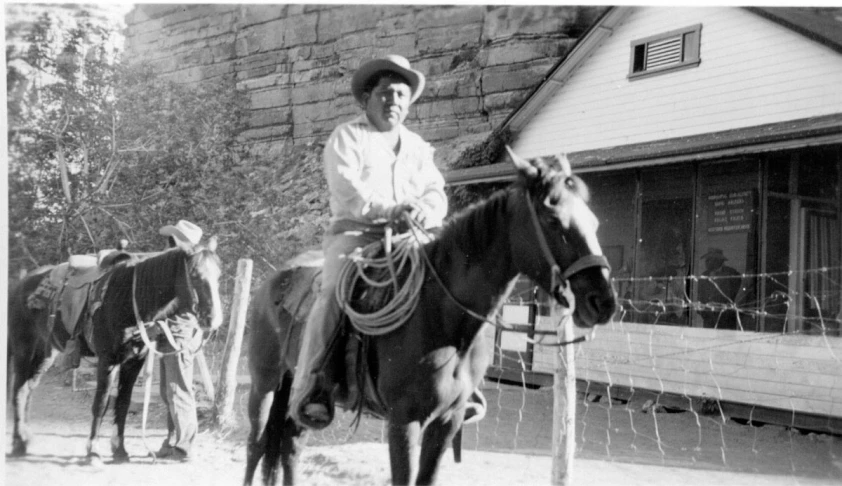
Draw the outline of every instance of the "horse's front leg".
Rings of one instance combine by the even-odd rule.
[[[53,363],[58,351],[49,347],[45,350],[35,350],[31,356],[12,356],[14,371],[12,387],[12,404],[14,408],[13,442],[11,456],[25,456],[32,439],[32,434],[29,428],[29,418],[31,401],[30,396],[32,392],[39,384],[43,376]]]
[[[416,482],[417,485],[428,485],[435,484],[440,463],[447,449],[447,445],[452,441],[461,426],[462,419],[461,418],[445,421],[439,418],[428,425],[424,432],[421,445],[420,462],[418,476]]]
[[[405,423],[397,423],[390,419],[388,426],[388,435],[391,471],[393,485],[414,485],[418,470],[418,441],[420,434],[420,423],[416,421]]]
[[[141,357],[133,358],[123,363],[120,367],[117,398],[116,398],[114,410],[114,428],[111,439],[111,446],[112,456],[115,463],[129,462],[129,455],[126,450],[124,444],[124,440],[125,424],[128,411],[131,401],[132,390],[138,375],[143,367],[144,361]]]
[[[120,368],[118,365],[109,365],[104,357],[99,358],[97,368],[97,386],[92,406],[92,423],[89,437],[87,445],[87,456],[91,464],[96,465],[101,465],[102,461],[96,445],[96,441],[101,424],[108,407],[109,391],[114,383]]]

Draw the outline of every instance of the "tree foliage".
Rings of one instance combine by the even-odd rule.
[[[30,32],[27,52],[9,54],[9,58],[24,62],[7,63],[8,96],[10,272],[66,260],[69,254],[89,253],[114,246],[119,239],[128,239],[132,251],[159,251],[166,243],[156,230],[184,218],[201,226],[207,235],[218,235],[227,278],[234,279],[237,258],[255,259],[255,278],[259,278],[296,252],[318,242],[328,202],[320,172],[320,146],[285,147],[270,156],[252,153],[240,137],[249,100],[232,79],[223,78],[189,85],[159,78],[146,66],[121,60],[119,52],[108,47],[111,33],[83,19],[71,29],[56,30],[49,16],[44,14]]]
[[[490,165],[501,160],[505,152],[506,145],[512,141],[512,133],[507,128],[497,128],[485,140],[464,150],[454,164],[452,168],[457,169]],[[485,183],[453,186],[446,189],[452,212],[458,212],[477,202],[487,199],[491,194],[509,185],[509,182],[495,182],[493,183]]]

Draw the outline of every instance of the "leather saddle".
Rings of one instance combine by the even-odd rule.
[[[51,332],[53,344],[57,349],[64,350],[67,342],[81,336],[89,349],[81,350],[84,355],[93,356],[92,348],[93,328],[91,317],[101,304],[108,280],[103,278],[117,263],[129,259],[132,255],[120,249],[100,251],[98,255],[71,255],[67,261],[54,267],[28,298],[27,305],[33,309],[49,309],[49,327],[55,331],[54,326],[60,323],[64,332]],[[78,359],[74,364],[78,367]]]
[[[382,417],[386,411],[376,391],[376,369],[367,364],[372,360],[366,359],[369,338],[360,334],[343,317],[343,323],[332,338],[325,366],[332,366],[336,372],[332,373],[335,384],[338,388],[337,401],[339,405],[348,410],[356,410],[362,405],[365,412]],[[300,333],[306,321],[310,310],[321,290],[321,276],[324,260],[323,251],[313,250],[302,253],[285,263],[281,269],[285,274],[279,286],[279,292],[276,296],[279,305],[295,319],[294,332]],[[288,339],[284,353],[293,364],[297,361],[300,349],[292,343],[300,343],[300,339]],[[362,394],[348,392],[352,390],[364,390]]]
[[[362,414],[382,419],[386,416],[387,408],[377,390],[379,364],[371,345],[372,336],[361,333],[351,324],[347,316],[343,316],[341,324],[331,338],[324,367],[331,367],[334,384],[338,392],[334,400],[342,409],[357,412],[357,425]],[[312,306],[320,291],[321,273],[324,257],[320,250],[304,252],[286,263],[281,269],[287,271],[279,289],[280,304],[294,319],[293,334],[300,334]],[[371,311],[380,308],[392,295],[391,288],[381,289],[361,285],[352,292],[351,298],[359,310]],[[477,388],[472,394],[467,405],[465,424],[476,422],[484,417],[487,407],[486,400]],[[300,347],[291,343],[300,343],[300,336],[292,336],[287,342],[284,353],[293,363],[297,363]],[[380,272],[388,271],[382,268]]]

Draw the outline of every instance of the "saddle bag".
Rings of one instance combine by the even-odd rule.
[[[40,310],[48,308],[53,301],[59,289],[59,285],[52,282],[50,278],[43,278],[37,287],[27,298],[26,304],[29,309],[36,310]]]

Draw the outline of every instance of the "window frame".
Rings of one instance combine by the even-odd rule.
[[[701,61],[700,52],[702,23],[631,41],[630,46],[630,55],[628,76],[629,81],[699,66]],[[683,58],[681,62],[655,68],[635,71],[637,49],[641,46],[645,61],[646,46],[651,43],[681,35],[682,41],[681,53]],[[687,34],[693,34],[688,43]]]

